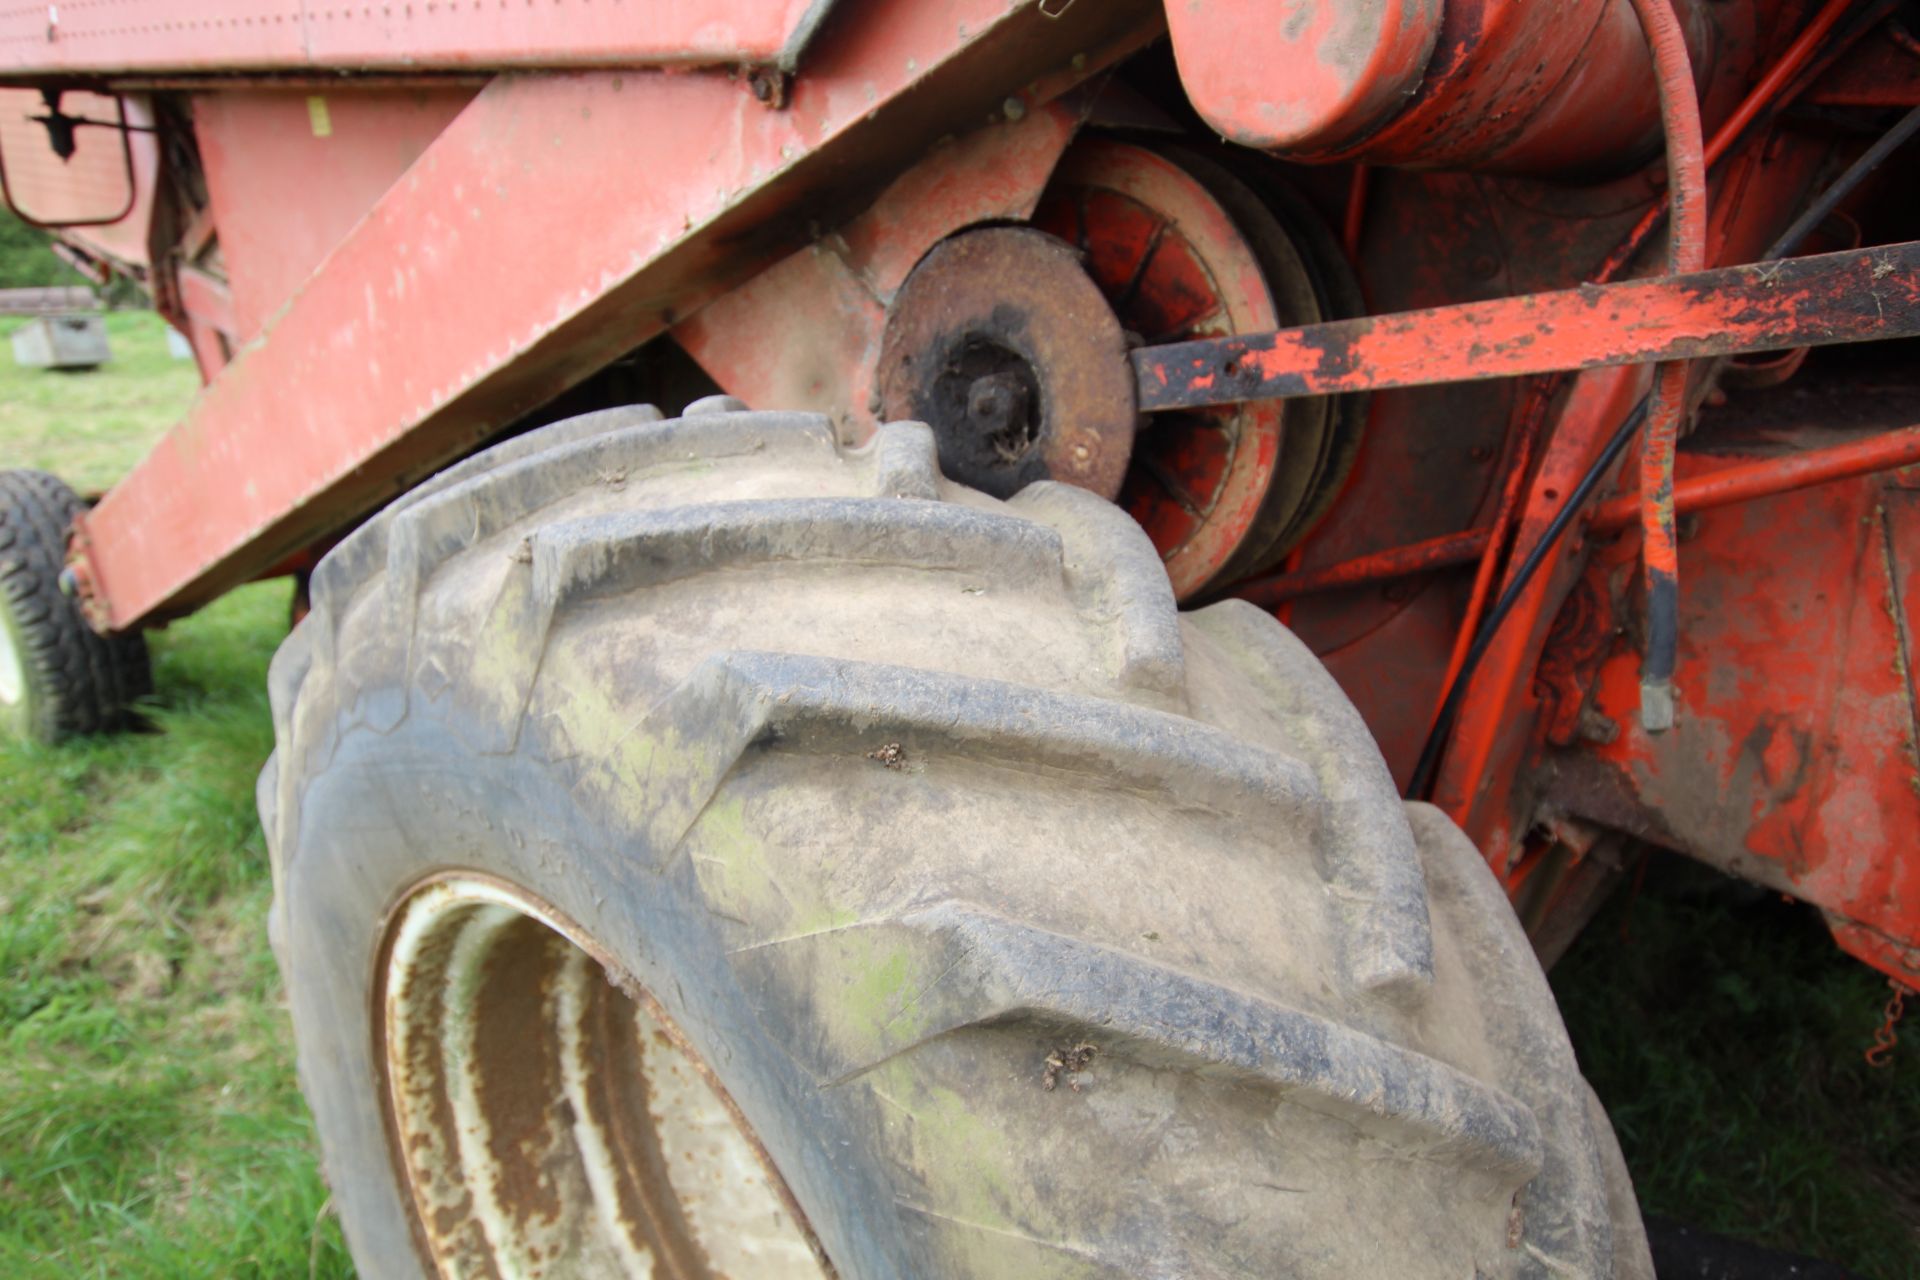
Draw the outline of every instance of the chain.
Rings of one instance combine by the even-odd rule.
[[[1883,1023],[1874,1033],[1874,1046],[1865,1051],[1864,1057],[1869,1066],[1879,1068],[1891,1065],[1891,1055],[1898,1041],[1896,1027],[1904,1014],[1904,1001],[1909,994],[1916,994],[1913,989],[1897,979],[1889,978],[1887,982],[1893,993],[1885,1005]]]

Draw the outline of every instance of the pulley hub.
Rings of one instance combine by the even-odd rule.
[[[1137,415],[1125,335],[1109,303],[1082,267],[1076,250],[1055,237],[1028,227],[987,227],[956,234],[932,249],[903,284],[890,309],[883,342],[878,383],[883,418],[923,420],[935,431],[943,471],[963,483],[1003,499],[1038,479],[1062,480],[1112,499],[1118,495],[1130,456]]]

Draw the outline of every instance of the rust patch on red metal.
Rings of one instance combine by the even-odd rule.
[[[1895,960],[1920,939],[1920,863],[1909,835],[1920,826],[1920,714],[1910,673],[1910,626],[1920,585],[1920,504],[1887,473],[1777,491],[1697,516],[1683,549],[1694,570],[1680,601],[1684,660],[1675,684],[1679,715],[1671,733],[1649,736],[1637,724],[1637,632],[1631,613],[1634,530],[1601,550],[1587,577],[1612,603],[1586,630],[1617,636],[1592,680],[1590,713],[1619,728],[1609,741],[1584,732],[1569,750],[1552,755],[1545,775],[1551,804],[1629,831],[1824,908],[1843,947],[1891,974],[1903,973]],[[1679,492],[1734,476],[1733,489],[1759,475],[1775,486],[1796,477],[1798,459],[1867,454],[1903,444],[1899,431],[1849,445],[1737,463],[1683,453]]]

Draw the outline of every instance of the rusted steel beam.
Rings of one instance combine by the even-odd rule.
[[[1676,511],[1686,513],[1734,504],[1836,481],[1920,463],[1920,425],[1825,448],[1803,451],[1726,467],[1678,481],[1674,489]],[[1638,498],[1632,493],[1606,500],[1595,508],[1590,527],[1599,532],[1626,528],[1638,519]]]
[[[1483,552],[1491,535],[1483,528],[1454,533],[1369,554],[1316,569],[1284,573],[1245,582],[1231,588],[1229,594],[1268,608],[1282,601],[1306,594],[1397,578],[1471,562]]]
[[[1920,241],[1881,247],[1350,320],[1270,333],[1142,348],[1131,354],[1143,412],[1198,407],[1255,399],[1332,394],[1920,335]]]
[[[360,515],[815,235],[809,225],[835,226],[963,120],[988,121],[1014,95],[1024,108],[1048,100],[1156,26],[1156,11],[1144,3],[1074,5],[1055,21],[1030,0],[953,0],[935,7],[860,0],[813,50],[784,110],[769,110],[744,83],[716,74],[594,72],[500,77],[473,100],[202,395],[189,414],[85,519],[98,617],[115,629],[186,611]]]

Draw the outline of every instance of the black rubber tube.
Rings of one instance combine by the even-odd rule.
[[[1920,129],[1920,106],[1908,113],[1865,152],[1799,216],[1762,256],[1761,261],[1770,261],[1787,256],[1875,169]]]

